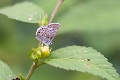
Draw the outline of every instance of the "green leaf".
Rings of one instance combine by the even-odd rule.
[[[0,80],[10,80],[14,78],[12,77],[14,77],[12,72],[10,68],[9,68],[7,64],[6,64],[0,60]]]
[[[42,8],[30,2],[21,2],[23,3],[19,3],[14,5],[10,7],[3,8],[0,10],[0,14],[1,13],[9,17],[10,18],[25,22],[34,23],[39,23],[41,19],[40,20],[41,16],[43,17],[44,12]]]
[[[78,46],[71,46],[73,47],[68,47],[59,49],[55,51],[53,51],[49,57],[45,62],[46,63],[53,66],[61,68],[68,70],[74,70],[84,72],[93,73],[91,74],[102,76],[100,77],[105,78],[109,80],[120,80],[119,74],[116,72],[115,68],[112,67],[112,64],[107,61],[107,57],[106,59],[100,52],[98,52],[95,50],[91,48],[82,47]]]

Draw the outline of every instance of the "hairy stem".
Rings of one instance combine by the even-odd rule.
[[[37,63],[33,62],[33,63],[30,69],[26,78],[26,80],[30,80],[30,78],[32,75],[34,71],[38,66],[37,67]]]
[[[49,22],[50,23],[51,23],[55,16],[60,7],[64,0],[58,0],[58,2],[55,8],[54,9],[54,10],[51,15]]]
[[[64,0],[58,0],[58,2],[52,14],[51,15],[49,22],[50,23],[51,23],[55,16],[62,3]],[[41,64],[37,65],[39,64],[34,62],[33,63],[27,75],[26,80],[30,80],[30,78],[32,75],[34,71],[37,67],[41,65]],[[39,45],[41,44],[40,42]],[[41,63],[43,64],[45,63]]]

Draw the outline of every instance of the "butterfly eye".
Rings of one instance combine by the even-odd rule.
[[[38,33],[40,33],[39,31]]]

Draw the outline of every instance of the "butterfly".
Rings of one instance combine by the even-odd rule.
[[[46,26],[42,26],[37,29],[36,34],[36,38],[47,46],[53,43],[52,42],[53,39],[56,35],[60,26],[60,24],[58,23],[51,23]]]

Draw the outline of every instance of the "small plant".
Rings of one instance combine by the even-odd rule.
[[[0,80],[9,80],[7,79],[14,80],[30,80],[31,77],[33,73],[36,68],[41,66],[42,65],[47,64],[64,69],[69,70],[74,70],[78,71],[91,73],[95,75],[99,75],[100,77],[105,78],[109,80],[120,80],[119,74],[117,73],[115,68],[111,66],[113,65],[112,64],[108,62],[107,58],[104,57],[101,53],[90,47],[76,46],[70,46],[63,48],[58,49],[54,51],[51,50],[53,49],[48,46],[53,43],[52,42],[53,39],[56,35],[59,30],[59,25],[60,27],[59,23],[51,23],[55,16],[55,15],[60,7],[64,0],[58,0],[58,2],[54,10],[49,19],[47,14],[43,11],[43,9],[36,5],[31,2],[24,2],[14,5],[10,7],[5,7],[7,8],[0,9],[0,13],[5,15],[12,19],[18,20],[23,22],[34,23],[38,23],[40,26],[36,32],[36,37],[40,42],[38,47],[36,48],[32,48],[32,49],[28,54],[30,58],[31,60],[32,58],[33,63],[30,69],[26,78],[23,78],[20,73],[18,76],[19,77],[15,77],[10,69],[4,62],[0,61]],[[20,11],[19,8],[22,8]],[[62,24],[61,26],[60,28],[62,28]],[[54,32],[49,32],[52,31]]]

